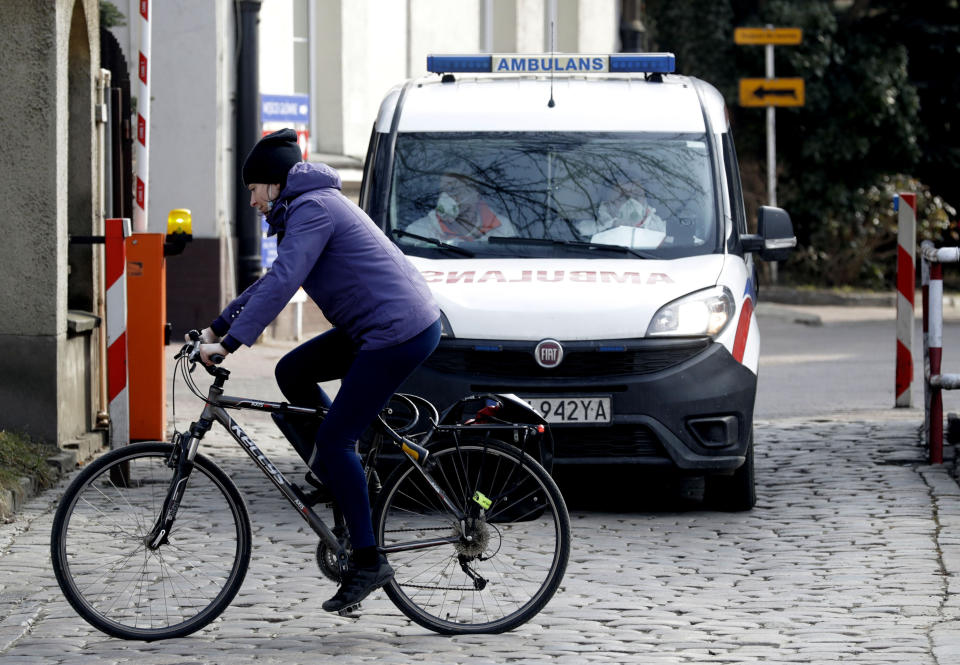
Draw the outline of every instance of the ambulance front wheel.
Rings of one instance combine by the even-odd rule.
[[[751,430],[748,440],[744,463],[732,475],[722,476],[710,476],[706,478],[704,499],[706,504],[711,508],[717,510],[736,512],[751,510],[756,503],[753,430]]]

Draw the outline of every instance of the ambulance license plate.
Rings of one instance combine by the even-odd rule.
[[[542,413],[547,422],[553,424],[566,424],[583,423],[590,424],[611,422],[611,400],[610,396],[600,397],[593,396],[587,397],[573,396],[553,397],[525,396],[524,398],[529,404]]]

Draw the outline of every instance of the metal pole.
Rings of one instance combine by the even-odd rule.
[[[766,113],[767,159],[767,181],[769,206],[777,207],[776,157],[776,133],[775,110],[774,106],[767,106]],[[768,80],[775,79],[774,56],[774,44],[766,44],[765,49],[765,75]],[[771,282],[776,285],[778,278],[777,263],[773,261],[769,263]],[[768,25],[767,29],[773,29],[773,25]]]
[[[930,378],[929,335],[929,313],[930,301],[929,297],[930,269],[931,265],[927,257],[921,254],[921,284],[922,306],[923,355],[924,399],[924,439],[929,451],[930,441],[930,413],[932,401]]]
[[[237,102],[236,171],[237,175],[235,208],[238,255],[237,260],[237,290],[242,291],[258,279],[261,272],[260,242],[261,236],[259,213],[249,206],[249,193],[241,183],[242,163],[260,137],[258,58],[258,30],[261,0],[238,0],[236,5],[240,15],[239,53],[237,76]]]
[[[482,0],[481,5],[481,47],[483,52],[488,53],[493,53],[493,27],[494,13],[493,0]]]
[[[930,277],[928,287],[929,300],[928,345],[930,376],[939,378],[941,373],[942,351],[942,301],[943,297],[942,266],[938,261],[930,266]],[[931,385],[929,457],[930,464],[941,464],[943,460],[943,418],[942,389],[938,382]]]

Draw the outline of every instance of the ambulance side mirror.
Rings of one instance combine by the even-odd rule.
[[[797,243],[789,214],[783,209],[770,206],[761,206],[758,213],[758,234],[741,235],[741,242],[745,252],[753,252],[758,254],[761,259],[768,261],[781,261],[787,259]]]

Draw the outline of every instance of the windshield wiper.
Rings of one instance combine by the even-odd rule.
[[[444,242],[436,238],[411,233],[401,229],[391,229],[391,234],[400,237],[406,237],[425,242],[440,248],[460,254],[467,257],[475,257],[474,252],[464,248]]]
[[[630,254],[642,259],[658,259],[659,257],[649,253],[642,252],[626,246],[579,241],[551,239],[547,238],[534,238],[496,236],[488,239],[489,244],[518,244],[571,246],[579,248],[595,250],[614,251]]]

